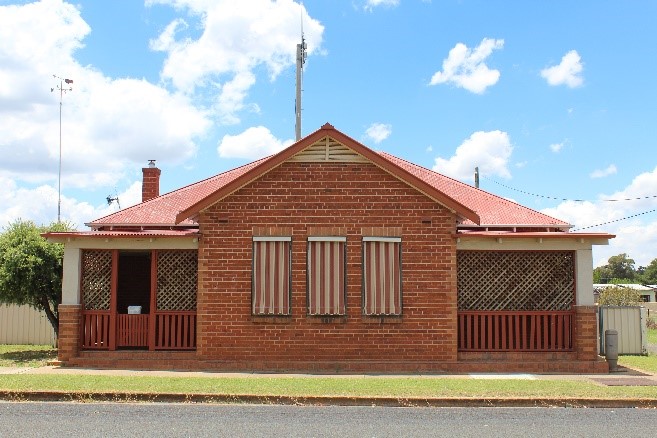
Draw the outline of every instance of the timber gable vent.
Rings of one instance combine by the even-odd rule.
[[[291,157],[289,161],[302,162],[367,162],[368,160],[348,147],[329,136],[327,136],[312,144],[300,152]]]

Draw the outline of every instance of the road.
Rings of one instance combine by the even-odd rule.
[[[398,408],[372,407],[236,405],[123,403],[26,403],[0,402],[0,437],[17,437],[73,436],[82,437],[140,437],[144,436],[169,437],[359,437],[485,437],[607,437],[652,436],[657,425],[657,411],[644,409],[502,408]]]

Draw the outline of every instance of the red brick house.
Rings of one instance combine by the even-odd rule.
[[[65,243],[63,302],[60,308],[59,359],[72,366],[269,371],[339,372],[488,372],[503,371],[550,372],[607,372],[607,365],[597,354],[596,314],[592,290],[592,244],[607,244],[612,235],[600,233],[570,233],[566,223],[393,156],[373,151],[328,124],[277,154],[159,196],[160,170],[152,166],[144,169],[143,202],[87,224],[91,232],[48,233],[48,239]]]

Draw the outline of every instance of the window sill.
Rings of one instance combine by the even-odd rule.
[[[292,319],[290,315],[279,315],[275,316],[271,315],[251,315],[251,322],[259,324],[288,324],[292,322]]]
[[[308,315],[305,321],[311,324],[347,324],[347,315]]]
[[[371,315],[362,315],[362,322],[366,324],[399,324],[403,323],[403,319],[402,315],[383,315],[379,316]]]

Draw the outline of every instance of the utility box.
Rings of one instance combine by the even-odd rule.
[[[611,329],[605,330],[605,353],[606,359],[609,365],[610,371],[617,371],[618,353],[618,331]]]

